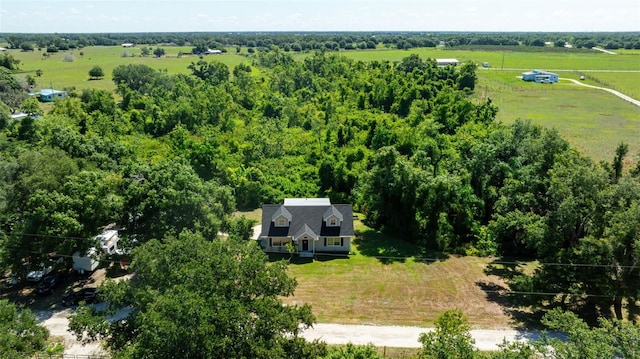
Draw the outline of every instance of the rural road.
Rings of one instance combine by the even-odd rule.
[[[397,326],[353,325],[318,323],[312,328],[307,329],[302,332],[302,337],[308,340],[318,339],[329,344],[343,344],[350,343],[362,345],[371,343],[380,347],[419,348],[421,345],[418,340],[420,334],[432,330],[432,328]],[[83,345],[68,331],[69,322],[67,317],[75,310],[69,307],[58,311],[44,311],[36,312],[38,322],[49,329],[51,336],[61,339],[66,347],[65,354],[82,355],[99,354],[103,353],[99,345],[95,343]],[[534,340],[540,337],[540,332],[510,329],[474,329],[470,332],[475,341],[475,347],[482,351],[497,350],[499,345],[503,340],[514,341]],[[126,315],[128,311],[124,310],[118,316]]]
[[[301,335],[308,340],[318,339],[329,344],[345,344],[350,342],[354,344],[363,345],[370,343],[380,347],[418,348],[422,345],[418,341],[420,334],[433,330],[432,328],[396,326],[353,325],[319,323],[304,331]],[[482,351],[499,350],[498,345],[505,339],[509,341],[517,341],[536,340],[540,338],[540,332],[510,329],[472,329],[471,334],[475,342],[475,347]]]

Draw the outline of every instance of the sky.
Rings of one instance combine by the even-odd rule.
[[[284,0],[280,1],[252,0],[248,1],[192,0],[0,0],[0,33],[94,33],[117,32],[193,32],[292,31],[425,31],[506,32],[524,31],[541,32],[640,31],[640,0],[462,0],[368,0],[324,0]]]

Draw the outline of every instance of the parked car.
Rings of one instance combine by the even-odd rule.
[[[61,272],[53,272],[46,276],[40,281],[36,287],[36,294],[41,295],[51,294],[55,289],[58,286],[63,282],[64,278],[64,274]]]
[[[45,267],[43,264],[42,266],[35,270],[31,271],[28,272],[26,277],[27,281],[38,282],[46,276],[53,270],[53,266],[49,266]]]
[[[83,288],[76,292],[69,292],[65,294],[62,300],[62,304],[65,306],[76,305],[80,303],[80,302],[84,302],[88,304],[93,303],[97,301],[97,296],[98,292],[97,288]]]
[[[54,270],[57,266],[62,264],[65,258],[62,257],[57,257],[49,259],[49,264],[45,266],[42,262],[36,269],[28,272],[26,276],[27,281],[38,282],[45,277]]]

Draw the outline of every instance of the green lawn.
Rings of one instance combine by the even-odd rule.
[[[505,286],[497,276],[487,275],[483,272],[490,260],[485,258],[469,257],[453,257],[445,258],[434,253],[426,253],[416,257],[410,253],[420,253],[413,245],[380,234],[358,223],[358,234],[352,246],[353,254],[348,257],[320,257],[314,261],[306,260],[296,260],[289,267],[290,274],[298,280],[298,286],[294,297],[284,299],[287,303],[310,304],[319,322],[430,326],[445,309],[461,308],[474,326],[493,327],[513,325],[514,321],[500,304],[489,300],[481,286]]]

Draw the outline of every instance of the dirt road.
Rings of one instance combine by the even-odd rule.
[[[350,325],[322,323],[318,323],[305,331],[301,335],[308,340],[318,339],[329,344],[345,344],[350,342],[354,344],[367,344],[372,343],[377,346],[384,347],[417,348],[421,346],[418,340],[420,334],[433,330],[429,328],[396,326]],[[67,318],[73,311],[72,307],[57,311],[43,311],[36,313],[38,322],[50,330],[51,336],[60,338],[64,343],[66,349],[64,354],[86,355],[103,353],[99,345],[95,343],[83,345],[68,331],[69,322]],[[540,333],[536,331],[506,329],[475,329],[470,332],[475,341],[475,347],[482,351],[497,350],[500,343],[505,339],[509,341],[522,340],[530,340],[539,338]],[[126,309],[116,316],[127,315]]]
[[[422,345],[418,342],[419,334],[434,330],[430,328],[397,326],[351,325],[318,323],[312,328],[305,330],[302,335],[308,340],[318,339],[329,344],[343,344],[350,343],[362,345],[370,343],[380,347],[418,348]],[[539,331],[531,331],[508,329],[472,329],[471,334],[475,341],[475,347],[482,351],[497,350],[503,339],[510,341],[522,341],[539,339],[540,335]]]
[[[640,101],[633,98],[618,91],[612,89],[585,84],[579,81],[572,79],[565,78],[561,78],[559,79],[571,81],[575,84],[585,87],[601,90],[606,91],[615,95],[637,106],[640,106]]]

